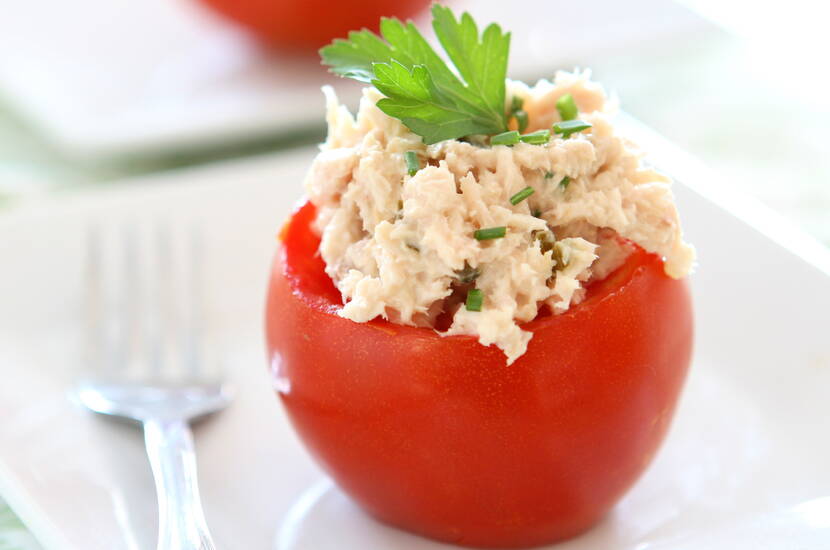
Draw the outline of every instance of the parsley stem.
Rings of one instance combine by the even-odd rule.
[[[477,289],[470,289],[467,295],[466,302],[466,309],[469,311],[473,311],[477,312],[481,311],[483,300],[483,295],[481,290]]]
[[[494,239],[501,238],[505,237],[507,229],[504,225],[499,227],[496,227],[480,229],[474,232],[474,238],[478,240],[489,240]]]
[[[534,132],[520,136],[520,141],[530,144],[534,144],[539,145],[548,143],[550,139],[550,130],[540,130],[535,132]]]
[[[534,189],[532,187],[528,186],[510,197],[509,201],[512,205],[516,205],[524,200],[530,196],[534,193]]]
[[[520,135],[518,131],[508,131],[492,136],[491,139],[491,145],[504,145],[511,146],[519,143],[520,139]]]
[[[578,108],[571,94],[567,93],[559,98],[556,103],[556,107],[563,122],[575,119],[578,115]]]
[[[414,176],[420,169],[420,162],[417,155],[416,151],[407,151],[404,153],[404,157],[406,164],[408,176]]]
[[[553,130],[555,134],[562,134],[563,138],[567,139],[571,134],[583,131],[592,127],[592,124],[581,120],[567,120],[569,121],[564,121],[553,124]]]

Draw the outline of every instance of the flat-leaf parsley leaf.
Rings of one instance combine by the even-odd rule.
[[[480,34],[472,17],[466,12],[457,20],[449,8],[437,4],[432,7],[433,27],[440,42],[461,78],[455,74],[432,48],[411,22],[403,23],[396,19],[384,18],[381,22],[379,36],[367,30],[351,32],[346,40],[339,39],[320,50],[322,61],[335,74],[373,84],[386,97],[378,101],[378,106],[384,113],[400,120],[427,144],[477,134],[497,134],[507,130],[507,115],[505,111],[505,80],[511,33],[503,33],[499,25],[491,24]]]

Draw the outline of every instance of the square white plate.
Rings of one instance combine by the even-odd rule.
[[[318,88],[325,82],[336,82],[346,100],[354,100],[356,87],[325,74],[314,52],[303,58],[264,54],[248,37],[200,5],[198,0],[29,0],[4,4],[0,25],[0,93],[35,123],[66,154],[83,157],[165,152],[172,148],[214,146],[237,140],[274,135],[321,123],[319,115],[323,100]],[[513,34],[510,76],[533,79],[550,74],[556,69],[589,64],[593,59],[629,48],[703,40],[717,29],[713,25],[684,6],[662,0],[575,2],[568,0],[514,0],[507,9],[501,0],[457,0],[451,3],[457,10],[468,9],[482,22],[497,21]],[[424,15],[418,20],[422,27],[429,27]]]
[[[84,412],[67,400],[67,390],[79,365],[79,321],[83,236],[90,219],[111,223],[114,232],[124,220],[203,220],[206,229],[207,273],[213,296],[209,317],[224,341],[229,372],[238,394],[231,408],[196,428],[196,441],[206,514],[220,548],[269,549],[280,531],[282,548],[397,548],[404,550],[439,546],[374,524],[328,486],[300,446],[272,393],[264,359],[262,321],[266,281],[277,229],[300,194],[300,183],[313,149],[145,179],[110,190],[78,193],[42,206],[0,217],[0,306],[0,491],[48,550],[106,550],[154,548],[157,505],[139,431]],[[705,534],[715,541],[729,541],[718,529],[830,494],[830,346],[830,253],[752,202],[729,196],[712,178],[675,149],[629,122],[645,149],[683,181],[676,189],[689,239],[698,247],[701,265],[693,277],[697,336],[693,369],[669,439],[648,472],[602,524],[584,536],[556,547],[560,550],[635,550]],[[781,548],[819,531],[796,529]],[[725,203],[760,229],[727,212],[718,202]]]

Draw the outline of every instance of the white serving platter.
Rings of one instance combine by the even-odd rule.
[[[301,193],[300,182],[314,150],[303,150],[128,182],[113,189],[76,192],[35,207],[22,207],[0,219],[0,492],[48,550],[130,550],[155,548],[156,499],[138,430],[81,411],[66,396],[79,366],[83,236],[92,219],[116,232],[125,222],[158,219],[201,221],[205,227],[206,269],[212,300],[207,319],[218,334],[237,397],[230,409],[198,426],[195,434],[206,514],[220,548],[269,549],[429,550],[446,547],[381,526],[366,517],[325,480],[298,442],[273,395],[265,366],[262,321],[266,281],[277,229]],[[692,278],[697,330],[694,364],[671,434],[652,467],[602,524],[582,537],[557,546],[557,550],[633,550],[694,547],[694,537],[704,537],[707,549],[730,550],[738,532],[774,528],[778,523],[757,518],[792,518],[801,504],[830,494],[830,344],[830,252],[752,201],[730,195],[715,178],[668,144],[629,121],[628,126],[658,163],[682,180],[676,189],[689,240],[698,247],[700,266]],[[827,536],[828,522],[786,524],[783,548],[820,548],[808,542]]]
[[[28,0],[4,4],[0,25],[0,96],[40,130],[44,137],[68,156],[90,159],[222,145],[230,141],[285,134],[320,124],[321,83],[336,83],[346,101],[355,102],[356,86],[326,75],[315,52],[303,57],[266,54],[241,32],[201,6],[198,0],[74,0],[67,2]],[[589,65],[594,60],[625,50],[682,44],[685,40],[703,40],[716,31],[715,26],[684,6],[662,0],[575,2],[568,0],[515,0],[508,5],[499,0],[454,0],[451,6],[472,11],[480,22],[496,21],[513,33],[510,76],[532,79],[551,75],[555,69]],[[424,14],[418,19],[422,27],[429,27]]]

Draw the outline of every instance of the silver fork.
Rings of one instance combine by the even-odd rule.
[[[190,423],[196,419],[224,408],[229,400],[229,393],[217,374],[206,368],[206,359],[201,352],[202,328],[201,301],[201,248],[197,233],[192,233],[182,255],[171,254],[172,238],[164,226],[157,226],[151,238],[140,239],[138,228],[128,229],[120,239],[121,260],[104,270],[104,237],[96,227],[89,231],[86,262],[87,336],[90,370],[78,383],[77,395],[81,403],[94,412],[137,421],[143,426],[146,450],[155,480],[159,511],[158,550],[211,550],[215,548],[204,518],[198,489],[196,465]],[[117,280],[119,284],[111,284],[108,297],[105,280]],[[144,255],[155,257],[154,263],[141,259]],[[186,254],[188,262],[181,261]]]

